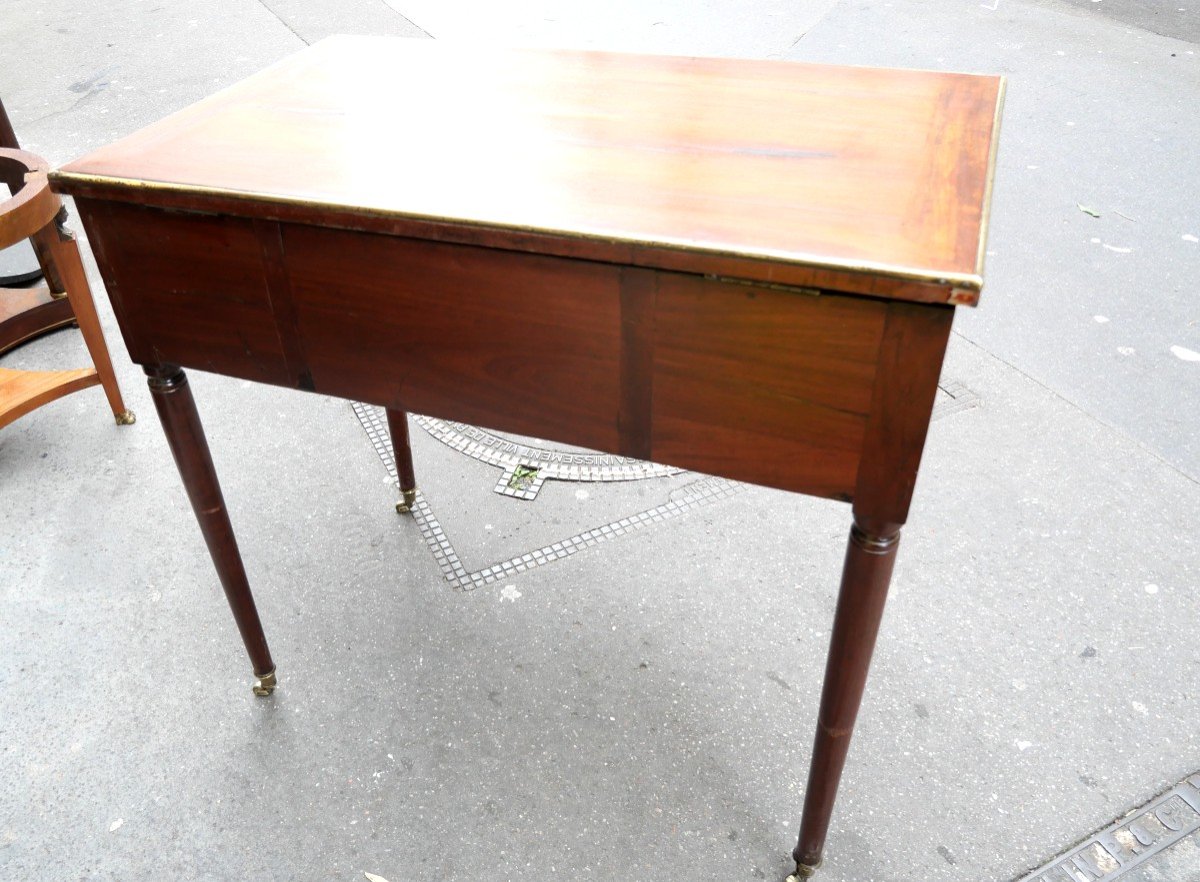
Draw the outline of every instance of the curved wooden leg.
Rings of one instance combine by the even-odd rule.
[[[821,863],[823,849],[838,788],[880,624],[900,536],[899,524],[875,523],[857,516],[849,538],[831,638],[798,844],[792,854],[798,867],[788,882],[810,877]]]
[[[171,450],[256,675],[255,695],[269,695],[276,686],[275,668],[248,582],[198,413],[184,372],[176,365],[145,366],[152,397]]]
[[[125,405],[120,391],[75,239],[71,233],[53,224],[42,229],[33,238],[46,278],[51,281],[61,280],[61,285],[67,296],[111,409],[118,425],[129,425],[135,423],[135,416]]]
[[[386,409],[387,420],[392,441],[394,455],[402,498],[396,505],[397,512],[403,513],[411,511],[416,499],[416,480],[409,440],[407,415],[405,411]]]

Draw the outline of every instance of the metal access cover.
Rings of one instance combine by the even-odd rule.
[[[1021,878],[1020,882],[1112,882],[1200,830],[1200,772],[1191,776],[1171,789],[1042,867]]]

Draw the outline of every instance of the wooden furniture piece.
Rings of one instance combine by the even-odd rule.
[[[64,296],[54,296],[47,285],[28,288],[5,287],[9,285],[36,281],[40,272],[25,265],[24,258],[31,253],[26,250],[15,256],[9,257],[18,246],[14,244],[0,246],[7,259],[0,260],[0,354],[30,339],[73,323],[74,319],[69,302]],[[21,149],[17,138],[2,102],[0,102],[0,149]],[[30,259],[36,264],[36,253]],[[6,179],[0,177],[0,182],[8,183]]]
[[[53,174],[54,186],[75,196],[133,360],[144,365],[166,433],[254,666],[260,695],[275,688],[274,669],[182,367],[370,402],[388,408],[399,460],[408,456],[403,413],[415,411],[849,502],[853,513],[796,856],[798,877],[810,875],[820,859],[924,442],[954,307],[977,302],[1002,83],[995,77],[762,62],[557,51],[498,51],[428,42],[335,37]]]
[[[76,320],[93,362],[94,368],[48,371],[0,369],[0,428],[52,400],[91,386],[102,385],[118,425],[130,425],[136,420],[122,399],[74,235],[64,227],[65,211],[58,196],[50,190],[47,180],[48,163],[31,153],[11,148],[0,148],[0,179],[10,187],[13,197],[0,204],[0,249],[29,239],[48,282],[51,301],[37,291],[0,288],[0,352],[63,324]],[[59,309],[54,302],[60,299],[66,302],[67,310]]]

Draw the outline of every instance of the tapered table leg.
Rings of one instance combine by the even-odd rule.
[[[830,819],[861,699],[884,607],[900,535],[899,524],[874,523],[857,516],[849,538],[831,639],[798,844],[793,853],[798,867],[788,882],[810,877],[820,864]]]
[[[57,284],[66,294],[117,424],[130,425],[135,422],[135,415],[126,406],[122,397],[74,235],[55,223],[42,228],[32,239],[46,278],[50,281],[52,292]]]
[[[396,510],[401,513],[410,512],[415,502],[417,489],[409,438],[407,415],[406,411],[387,409],[387,419],[393,447],[394,456],[402,499],[396,505]]]
[[[254,693],[261,696],[269,695],[277,687],[275,669],[245,572],[202,427],[186,376],[179,367],[171,365],[145,367],[151,393],[171,450],[256,675]]]

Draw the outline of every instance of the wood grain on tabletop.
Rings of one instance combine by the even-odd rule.
[[[191,192],[197,204],[234,193],[250,216],[272,216],[271,203],[289,203],[289,220],[355,227],[361,218],[381,215],[648,247],[655,246],[886,275],[975,290],[1000,81],[997,77],[761,61],[632,55],[558,50],[502,50],[413,39],[338,37],[321,42],[216,95],[70,164],[55,175],[57,188],[96,195],[123,182],[151,181]],[[168,204],[168,193],[139,193],[138,202]]]

